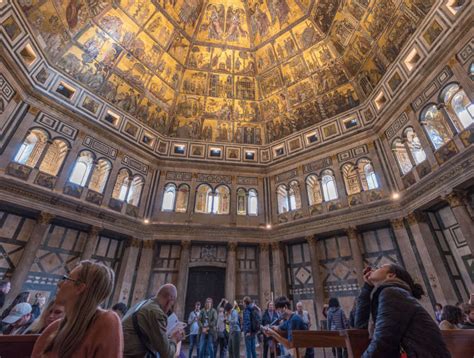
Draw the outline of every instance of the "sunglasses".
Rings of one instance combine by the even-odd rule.
[[[82,281],[73,279],[71,278],[67,275],[63,275],[61,279],[59,280],[62,281],[69,281],[73,282],[77,284],[82,283]]]

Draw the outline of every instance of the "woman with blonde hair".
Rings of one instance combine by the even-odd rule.
[[[55,321],[64,317],[65,313],[65,307],[62,305],[56,303],[54,298],[49,301],[49,302],[41,314],[31,325],[25,334],[41,334],[49,325]]]
[[[66,317],[56,321],[47,328],[38,339],[33,350],[32,357],[54,358],[59,357],[97,357],[118,358],[123,356],[123,340],[121,322],[116,313],[102,309],[98,306],[105,301],[112,292],[114,281],[114,272],[105,265],[88,261],[83,261],[71,271],[69,276],[65,275],[58,285],[58,290],[55,302],[65,306]]]

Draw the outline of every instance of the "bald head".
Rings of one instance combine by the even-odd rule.
[[[162,307],[163,311],[166,313],[170,311],[175,303],[177,298],[177,291],[176,287],[172,284],[167,283],[169,284],[165,284],[160,287],[157,293],[157,298],[159,303]]]

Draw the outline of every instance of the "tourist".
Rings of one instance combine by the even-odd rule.
[[[442,319],[441,318],[443,306],[439,303],[436,303],[435,306],[435,319],[438,324],[441,323]]]
[[[256,336],[260,329],[260,318],[258,310],[252,302],[250,297],[246,296],[243,300],[244,305],[243,320],[243,330],[245,338],[246,358],[256,358]]]
[[[324,318],[320,323],[321,325],[321,329],[324,330],[328,330],[327,323],[327,313],[329,308],[328,304],[324,304],[323,307],[322,314]]]
[[[7,316],[8,316],[10,312],[17,304],[26,302],[27,304],[30,298],[30,292],[26,291],[24,292],[22,292],[16,296],[16,297],[10,305],[10,306],[5,309],[0,317],[2,320]]]
[[[466,304],[464,309],[465,319],[464,323],[461,326],[462,329],[474,329],[474,305],[472,304]]]
[[[194,310],[190,312],[188,319],[189,333],[190,331],[189,338],[189,351],[188,358],[193,358],[192,354],[195,346],[197,351],[197,355],[199,358],[199,344],[198,340],[199,334],[199,325],[198,323],[201,305],[199,301],[194,304]]]
[[[445,305],[442,310],[441,319],[439,326],[440,330],[452,330],[459,329],[464,320],[463,313],[460,307],[449,305]]]
[[[207,298],[205,302],[205,307],[201,310],[198,322],[199,324],[199,332],[200,336],[199,347],[199,358],[205,358],[208,354],[210,358],[214,357],[214,341],[216,333],[217,319],[217,311],[213,307],[213,302],[212,298]]]
[[[328,305],[329,307],[327,315],[327,320],[328,330],[333,331],[338,331],[347,329],[348,325],[346,316],[343,310],[340,306],[339,300],[337,298],[333,297],[329,299]],[[332,348],[334,356],[338,358],[342,358],[346,356],[347,352],[346,348],[337,347],[339,348]]]
[[[159,288],[157,295],[154,298],[142,301],[129,310],[123,319],[124,349],[124,357],[142,358],[146,355],[154,356],[158,353],[161,358],[173,358],[176,353],[176,346],[184,337],[184,331],[179,328],[170,333],[170,337],[168,337],[167,330],[167,313],[171,311],[177,299],[177,290],[175,286],[171,284],[165,284]]]
[[[55,299],[51,299],[50,301],[41,314],[30,326],[26,332],[28,334],[41,334],[50,324],[59,319],[64,318],[65,312],[65,306],[56,303]]]
[[[267,308],[264,313],[262,317],[262,326],[266,327],[276,325],[279,318],[279,316],[274,307],[273,301],[269,301],[267,304]],[[269,350],[270,352],[270,358],[274,358],[275,354],[274,353],[274,349],[276,342],[272,338],[265,335],[263,341],[264,346],[263,357],[267,358]]]
[[[54,322],[46,328],[36,342],[33,350],[32,357],[103,357],[118,358],[122,356],[123,348],[123,340],[120,320],[114,312],[101,309],[100,305],[109,297],[113,289],[115,276],[113,270],[102,264],[89,261],[82,261],[69,274],[64,276],[59,283],[55,303],[65,306],[65,317]]]
[[[2,309],[5,303],[5,299],[7,294],[10,292],[11,288],[11,286],[10,281],[6,280],[2,280],[1,282],[0,280],[0,310]]]
[[[112,311],[114,311],[119,317],[121,319],[124,317],[128,310],[128,308],[126,304],[121,302],[120,303],[116,303],[116,304],[112,306]]]
[[[303,304],[300,300],[296,305],[296,311],[295,313],[299,315],[303,320],[304,322],[308,327],[308,330],[311,326],[311,318],[308,312],[309,311],[304,310],[303,308]]]
[[[424,293],[422,287],[414,282],[409,273],[403,267],[393,264],[387,264],[375,270],[368,266],[363,272],[363,276],[365,283],[357,300],[355,324],[357,328],[369,328],[370,343],[363,355],[364,358],[373,357],[400,357],[400,353],[404,351],[408,357],[435,357],[442,358],[451,356],[443,340],[440,330],[430,315],[418,301]]]
[[[44,295],[40,293],[36,293],[35,296],[35,301],[33,305],[32,306],[32,316],[31,320],[33,321],[37,319],[41,314],[41,311],[44,306],[46,302],[46,297],[42,296]]]
[[[230,303],[226,304],[225,308],[226,312],[230,312],[229,319],[229,342],[228,344],[229,358],[240,358],[240,336],[241,332],[240,321],[240,311],[238,305],[236,301],[234,301],[234,307]]]
[[[19,335],[24,333],[29,326],[29,322],[32,316],[32,309],[31,304],[24,302],[16,304],[8,315],[2,321],[3,325],[2,330],[2,334],[7,335]]]
[[[224,358],[226,354],[227,350],[228,336],[226,329],[224,306],[228,300],[222,299],[218,306],[217,330],[217,338],[214,345],[214,358],[216,358],[218,347],[219,349],[219,358]]]

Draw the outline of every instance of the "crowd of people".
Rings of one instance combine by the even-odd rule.
[[[198,358],[240,358],[241,337],[244,341],[246,358],[257,358],[256,346],[263,344],[263,358],[290,355],[274,338],[277,333],[291,341],[294,330],[307,330],[313,327],[312,318],[301,302],[297,302],[293,311],[290,299],[284,296],[268,303],[263,310],[249,297],[244,297],[241,304],[222,299],[215,308],[212,298],[207,298],[202,308],[200,302],[196,302],[187,319],[187,328],[184,323],[176,324],[171,330],[169,322],[179,293],[174,285],[166,284],[160,287],[155,297],[140,302],[130,309],[123,303],[116,304],[109,310],[101,308],[112,292],[115,279],[114,271],[105,265],[89,261],[83,261],[60,280],[55,297],[46,302],[45,297],[38,292],[30,304],[30,292],[22,292],[1,314],[1,331],[3,335],[39,334],[31,357],[170,357],[174,357],[180,350],[181,342],[189,336],[188,358],[193,358],[195,350]],[[324,319],[319,322],[320,329],[336,331],[349,328],[368,329],[371,341],[363,357],[400,357],[402,353],[407,356],[434,357],[451,357],[441,336],[441,329],[474,329],[474,306],[473,297],[467,304],[445,305],[436,304],[434,318],[425,310],[419,301],[424,293],[422,287],[414,282],[408,271],[397,265],[391,264],[377,268],[367,267],[364,271],[364,284],[348,318],[336,297],[330,298],[323,311]],[[9,281],[0,281],[0,309],[4,309],[5,297],[11,289]],[[314,349],[308,348],[299,352],[301,357],[310,358],[314,357]],[[334,357],[340,358],[348,356],[344,348],[335,348]]]

